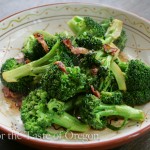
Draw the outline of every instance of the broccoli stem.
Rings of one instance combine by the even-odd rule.
[[[3,73],[2,75],[5,81],[10,82],[17,82],[18,79],[23,77],[26,76],[35,76],[35,73],[40,73],[40,71],[44,69],[45,67],[40,69],[38,68],[36,69],[37,68],[35,67],[39,67],[45,64],[48,64],[50,59],[53,58],[53,57],[56,53],[56,51],[60,44],[60,41],[57,41],[50,51],[49,53],[48,53],[43,57],[35,61],[31,62],[27,64],[12,70],[4,72]],[[34,70],[37,70],[35,72],[34,71]]]
[[[113,61],[112,62],[110,65],[110,68],[114,75],[116,79],[119,89],[120,90],[126,91],[126,86],[124,74],[122,72],[119,66]]]
[[[88,131],[90,128],[88,125],[82,123],[77,119],[69,114],[65,112],[60,116],[56,114],[54,114],[53,121],[53,123],[61,126],[66,128],[67,129],[71,131],[84,132]]]
[[[144,121],[144,117],[145,119],[143,111],[136,109],[126,105],[104,105],[104,104],[99,106],[95,109],[98,110],[99,110],[99,111],[98,115],[101,116],[119,116],[124,118],[131,119],[137,121]],[[101,110],[105,109],[105,111],[103,111]]]
[[[33,74],[37,74],[45,72],[47,68],[48,69],[49,68],[49,64],[47,65],[46,65],[38,67],[33,68],[32,72],[33,70]]]
[[[121,35],[123,22],[117,19],[114,19],[112,22],[111,26],[108,28],[106,33],[105,34],[105,41],[104,39],[103,44],[106,44],[114,42],[117,38]]]
[[[60,43],[59,39],[52,48],[49,53],[48,53],[43,57],[35,61],[31,62],[33,67],[37,67],[42,65],[45,64],[49,63],[49,59],[53,58],[56,54],[57,50],[58,46],[59,48]]]

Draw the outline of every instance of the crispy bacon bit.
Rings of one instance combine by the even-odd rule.
[[[71,40],[67,39],[65,39],[64,41],[63,39],[63,44],[64,42],[65,46],[69,48],[73,54],[77,55],[82,54],[87,54],[89,52],[88,49],[81,47],[73,47],[72,42],[71,44]]]
[[[97,75],[98,71],[99,71],[98,68],[94,67],[91,69],[92,76],[93,75]]]
[[[91,86],[90,86],[93,93],[96,97],[100,98],[100,93],[96,90],[94,88],[92,84]]]
[[[2,90],[3,94],[4,92],[4,97],[9,98],[18,98],[22,97],[22,95],[11,91],[9,88],[5,87],[3,87]]]
[[[109,46],[111,45],[106,44],[104,45],[103,46],[103,47],[106,53],[109,53],[114,56],[115,54],[118,50],[119,49]]]
[[[89,52],[86,48],[80,47],[73,47],[71,50],[72,53],[77,55],[82,54],[87,54]]]
[[[3,94],[4,92],[4,97],[6,98],[10,98],[11,100],[15,102],[15,106],[21,108],[22,101],[23,95],[13,92],[8,88],[7,87],[3,87],[2,90]]]
[[[67,48],[68,47],[70,49],[72,49],[73,46],[72,45],[71,40],[67,39],[64,39],[63,42]]]
[[[22,100],[17,100],[19,101],[16,101],[15,105],[16,107],[21,108],[22,102]]]
[[[34,36],[42,46],[46,53],[50,52],[49,51],[48,45],[47,44],[44,39],[43,35],[39,33],[35,33]]]
[[[29,59],[26,59],[25,62],[25,64],[27,64],[31,62]]]
[[[64,64],[60,61],[56,61],[54,64],[59,65],[57,66],[61,69],[60,70],[67,74],[66,68]]]

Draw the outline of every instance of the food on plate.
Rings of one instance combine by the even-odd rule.
[[[7,59],[2,66],[1,71],[1,80],[4,86],[13,93],[22,95],[22,104],[20,110],[23,123],[26,131],[32,136],[41,136],[44,134],[53,134],[47,129],[55,124],[65,129],[64,133],[70,131],[81,132],[87,132],[90,128],[98,130],[106,128],[114,130],[120,130],[127,125],[128,120],[143,122],[145,118],[145,115],[143,111],[132,107],[134,106],[144,104],[150,101],[150,67],[139,59],[124,61],[119,57],[125,47],[127,39],[126,31],[124,30],[122,21],[111,17],[107,18],[100,22],[90,17],[73,16],[67,23],[72,33],[68,31],[57,33],[53,35],[45,31],[36,31],[26,39],[21,50],[24,56],[23,61],[18,61],[17,57]],[[111,119],[117,119],[123,120],[119,127],[110,122]]]

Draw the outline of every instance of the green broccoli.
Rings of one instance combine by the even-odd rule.
[[[136,91],[128,91],[124,93],[123,97],[123,101],[128,105],[134,106],[137,105],[141,105],[146,103],[150,101],[150,89],[144,89],[146,90]]]
[[[71,30],[77,35],[83,34],[82,33],[87,31],[93,34],[93,35],[97,35],[98,37],[102,37],[105,33],[105,31],[103,27],[104,26],[102,26],[91,18],[89,17],[85,17],[83,18],[79,16],[74,16],[70,21],[69,19],[68,24]]]
[[[85,91],[86,81],[87,77],[86,76],[84,73],[81,73],[80,67],[65,67],[65,65],[61,62],[57,61],[59,62],[55,62],[55,64],[52,64],[43,76],[41,80],[41,85],[42,89],[46,90],[47,91],[50,98],[55,98],[60,100],[65,101],[79,93]]]
[[[70,21],[69,19],[68,24],[70,28],[77,36],[77,41],[76,39],[77,44],[85,46],[85,47],[90,49],[90,48],[98,50],[100,48],[97,48],[103,44],[107,44],[111,43],[120,37],[122,30],[122,21],[115,19],[111,20],[113,19],[111,17],[110,21],[104,21],[100,24],[91,18],[89,17],[85,17],[83,18],[79,16],[74,16]],[[88,36],[91,37],[93,38],[88,38]],[[89,43],[91,43],[91,45],[90,45]],[[89,45],[91,46],[89,47],[88,47]],[[98,44],[97,46],[95,45]]]
[[[109,92],[103,91],[100,93],[101,97],[100,97],[102,102],[105,104],[109,104],[114,105],[112,104],[116,105],[120,105],[123,104],[123,95],[121,91],[117,91]]]
[[[23,77],[28,76],[37,76],[35,75],[41,73],[46,70],[47,66],[47,65],[44,64],[49,64],[49,59],[54,57],[57,53],[57,48],[59,47],[60,43],[60,41],[58,41],[53,47],[51,50],[51,51],[41,58],[35,61],[33,61],[29,63],[16,68],[9,71],[3,72],[2,75],[4,80],[8,82],[19,82],[17,81]]]
[[[127,41],[127,37],[126,32],[125,30],[122,30],[121,34],[118,39],[115,40],[114,43],[121,51],[123,51],[125,47]]]
[[[25,57],[31,61],[37,60],[38,59],[42,57],[50,50],[51,50],[51,49],[56,42],[57,40],[56,36],[54,36],[45,31],[37,31],[35,32],[28,37],[24,43],[22,51],[25,55]],[[39,37],[41,41],[41,42],[38,41],[36,37],[36,35],[39,35]]]
[[[51,134],[47,129],[53,124],[55,124],[60,125],[60,126],[65,128],[70,131],[84,132],[88,130],[89,130],[89,126],[80,122],[79,120],[69,114],[65,112],[66,104],[55,99],[50,99],[48,102],[48,93],[41,89],[37,89],[37,90],[30,92],[28,96],[24,98],[21,108],[21,118],[24,124],[25,130],[32,136],[42,136],[45,134]]]
[[[141,61],[142,60],[130,60],[127,62],[121,62],[120,60],[117,62],[120,67],[124,73],[125,78],[126,82],[127,90],[128,91],[124,92],[124,96],[123,101],[129,105],[133,105],[132,106],[136,105],[140,105],[148,102],[149,100],[150,102],[149,92],[150,94],[150,67]]]
[[[100,79],[99,83],[100,82],[98,89],[100,91],[105,91],[109,89],[111,92],[113,87],[114,90],[117,90],[118,87],[120,91],[121,90],[125,91],[126,89],[125,79],[124,75],[119,67],[114,61],[114,56],[107,53],[103,50],[98,50],[100,51],[89,52],[88,54],[84,55],[83,59],[81,59],[81,63],[80,66],[85,68],[89,68],[93,66],[96,66],[98,69]],[[97,82],[98,84],[98,79]],[[116,83],[117,81],[117,85]]]
[[[127,62],[121,62],[120,60],[118,64],[123,71],[126,79],[127,91],[140,91],[148,89],[150,89],[150,79],[149,81],[150,75],[150,66],[147,65],[140,60],[134,59],[136,60],[130,60]]]
[[[82,104],[80,107],[80,113],[81,121],[82,121],[90,125],[92,128],[97,129],[102,129],[107,127],[111,129],[116,130],[121,128],[125,125],[127,120],[129,119],[137,121],[144,121],[144,115],[143,111],[136,109],[126,105],[111,105],[103,104],[100,99],[93,95],[89,94],[82,98]],[[113,116],[120,117],[124,119],[125,120],[121,127],[116,127],[108,123],[108,119]]]
[[[100,50],[102,47],[102,43],[101,39],[96,37],[89,33],[85,32],[84,33],[78,36],[77,36],[75,40],[77,44],[81,47],[88,48],[86,49],[93,50]]]
[[[104,36],[105,38],[106,39],[102,42],[105,44],[112,43],[113,42],[121,36],[122,29],[123,23],[122,21],[117,19],[113,19],[112,24],[111,22],[110,28],[109,26]]]
[[[74,56],[71,55],[75,55],[70,52],[70,51],[65,45],[64,47],[63,41],[61,41],[58,39],[57,41],[50,51],[45,55],[41,58],[37,60],[31,62],[27,64],[21,66],[12,70],[4,72],[3,73],[2,75],[4,80],[8,82],[18,82],[19,79],[26,76],[36,76],[40,74],[45,72],[51,63],[54,63],[56,61],[63,61],[64,64],[68,66],[74,66],[74,64],[72,60]],[[69,55],[68,52],[68,50],[69,51]]]
[[[146,65],[146,64],[139,60],[129,60],[131,61],[127,62],[127,67],[125,72],[126,80],[127,90],[130,91],[136,91],[150,89],[150,66]]]
[[[18,63],[16,59],[14,58],[9,58],[11,59],[7,59],[3,65],[2,63],[1,72],[1,80],[3,85],[7,87],[12,91],[18,93],[26,94],[27,93],[32,89],[33,85],[32,80],[33,82],[33,77],[29,76],[31,77],[27,76],[22,78],[17,81],[19,82],[9,82],[5,81],[2,75],[3,72],[12,70],[13,69],[17,68],[24,65],[23,63]]]

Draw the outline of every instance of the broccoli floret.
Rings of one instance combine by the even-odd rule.
[[[150,101],[150,89],[144,89],[146,90],[136,91],[129,91],[128,93],[128,91],[124,93],[123,97],[123,101],[128,105],[134,106],[137,105],[141,105],[146,103]]]
[[[53,64],[52,64],[43,76],[41,80],[41,84],[42,88],[48,92],[50,98],[55,98],[60,100],[65,101],[79,93],[83,91],[85,91],[86,79],[86,75],[82,73],[79,67],[63,67],[64,70],[61,70],[61,68],[59,68],[59,64],[58,66],[57,63],[61,64],[61,66],[64,65],[62,62],[56,62],[56,64]]]
[[[104,36],[105,32],[105,31],[102,25],[101,25],[90,17],[85,17],[75,16],[70,20],[69,19],[68,24],[71,30],[77,35],[83,34],[82,33],[87,31],[96,36],[100,37]]]
[[[117,105],[123,104],[123,95],[121,91],[116,91],[110,92],[102,91],[101,94],[101,101],[105,104],[111,104],[114,105],[112,104]]]
[[[37,60],[38,59],[42,57],[47,53],[44,49],[44,47],[35,37],[36,34],[39,34],[43,40],[42,42],[45,41],[45,43],[48,47],[47,46],[48,50],[52,50],[51,49],[56,42],[57,41],[56,36],[54,36],[45,31],[37,31],[35,32],[27,38],[25,42],[24,41],[24,45],[22,51],[24,53],[26,58],[27,58],[31,61]]]
[[[121,34],[118,39],[114,41],[114,44],[122,51],[123,51],[126,45],[127,39],[126,31],[124,30],[122,30]]]
[[[32,80],[33,82],[33,77],[30,76],[24,77],[18,80],[18,82],[9,82],[5,81],[2,75],[3,72],[11,70],[19,67],[25,64],[21,63],[18,63],[16,59],[14,58],[10,58],[9,60],[8,58],[2,66],[1,69],[1,80],[3,85],[7,87],[12,91],[17,93],[21,93],[24,94],[28,93],[33,86]]]
[[[136,105],[140,105],[148,102],[149,101],[150,101],[149,93],[150,85],[150,67],[141,61],[142,60],[130,60],[127,62],[121,62],[119,59],[118,62],[117,62],[120,67],[124,73],[125,79],[126,80],[127,92],[124,93],[124,97],[123,101],[129,105],[133,105],[132,106]]]
[[[63,103],[55,99],[50,99],[48,102],[48,96],[47,92],[46,92],[41,89],[37,89],[37,90],[30,92],[28,96],[24,99],[21,108],[21,118],[24,124],[25,130],[32,136],[42,136],[45,134],[52,134],[46,129],[49,127],[53,124],[56,124],[61,126],[71,131],[84,132],[88,130],[89,128],[89,126],[80,122],[79,120],[67,113],[65,111],[66,104]]]
[[[150,89],[150,67],[141,61],[139,60],[129,60],[131,61],[127,62],[128,65],[126,70],[125,72],[126,76],[126,80],[127,90],[130,91],[136,91]]]
[[[114,41],[120,37],[122,30],[122,25],[123,25],[122,21],[115,19],[110,19],[110,21],[105,21],[100,24],[91,18],[89,17],[85,17],[83,18],[79,16],[74,16],[68,23],[68,24],[70,28],[78,37],[77,41],[81,46],[82,44],[88,48],[90,41],[91,43],[91,44],[89,48],[90,50],[91,46],[93,50],[94,49],[97,42],[98,44],[96,48],[96,50],[99,45],[99,43],[106,44],[112,43]],[[95,36],[91,39],[85,36],[86,35],[92,37],[93,36]],[[81,34],[86,34],[84,35]],[[88,42],[89,40],[89,44]],[[96,37],[98,38],[95,38]]]
[[[59,48],[59,53],[58,51],[59,55],[59,59],[56,60],[62,61],[66,66],[75,66],[73,65],[77,66],[79,63],[80,57],[77,55],[73,54],[69,48],[62,42],[65,40],[71,41],[70,42],[73,47],[78,47],[78,46],[74,39],[74,36],[71,35],[67,32],[62,32],[60,33],[56,33],[55,35],[57,38],[58,39],[61,41]]]
[[[76,39],[75,39],[77,44],[81,47],[84,47],[90,50],[100,50],[102,47],[102,43],[101,39],[98,38],[89,33],[85,32],[84,33],[76,37]]]
[[[123,74],[121,70],[118,66],[114,61],[114,56],[107,54],[109,55],[102,56],[104,57],[97,55],[96,58],[97,60],[101,61],[101,67],[106,69],[102,69],[104,70],[107,70],[101,79],[100,79],[101,81],[99,89],[101,91],[107,91],[108,88],[110,92],[111,90],[112,92],[112,88],[114,89],[116,87],[120,89],[118,90],[126,90],[126,88],[125,79]],[[116,85],[116,81],[117,83],[117,85]]]
[[[82,121],[90,125],[92,128],[97,129],[102,129],[106,127],[108,127],[111,129],[119,129],[121,128],[126,124],[124,123],[129,119],[137,121],[144,121],[144,115],[143,111],[136,109],[126,105],[111,105],[103,104],[100,99],[99,99],[93,95],[89,94],[90,95],[86,95],[82,100],[82,104],[80,110],[80,116]],[[114,127],[114,126],[109,124],[108,121],[109,117],[113,117],[112,116],[120,117],[124,118],[125,122],[123,123],[120,128],[118,127]]]

